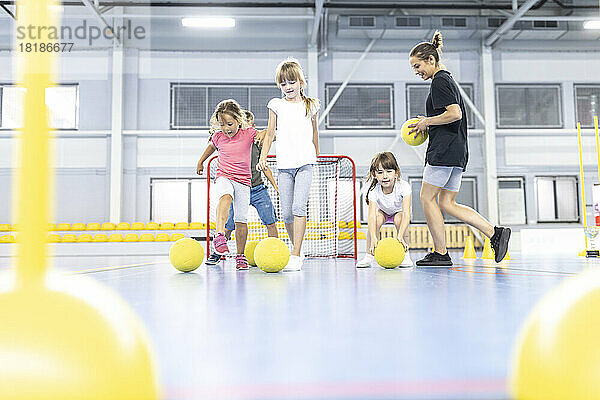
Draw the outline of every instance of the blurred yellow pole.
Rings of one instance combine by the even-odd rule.
[[[598,120],[598,116],[594,116],[595,138],[596,137],[597,150],[598,166],[597,164],[598,169],[598,173],[599,179],[598,183],[600,184],[600,146],[599,133]]]
[[[17,244],[17,286],[22,287],[39,287],[44,284],[45,272],[47,268],[47,234],[50,205],[49,198],[51,178],[49,159],[49,133],[45,100],[45,90],[52,82],[54,68],[55,52],[42,51],[42,46],[53,44],[54,40],[48,38],[49,29],[34,29],[35,34],[16,42],[15,51],[19,67],[17,71],[23,74],[19,79],[19,85],[26,89],[24,105],[24,118],[20,145],[18,175],[16,182],[17,204],[13,205],[16,210],[19,229]],[[58,27],[58,18],[54,18],[51,0],[18,0],[18,26],[49,27]],[[31,45],[30,51],[26,51],[27,44]]]
[[[579,153],[580,174],[581,182],[582,204],[583,205],[582,209],[583,219],[584,228],[587,227],[586,212],[585,191],[584,178],[584,173],[582,153],[581,134],[581,129],[580,124],[578,121],[577,126]],[[585,242],[586,250],[588,246],[587,236],[586,235]]]

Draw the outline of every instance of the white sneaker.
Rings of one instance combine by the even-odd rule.
[[[356,265],[357,268],[369,268],[374,260],[374,256],[371,254],[367,253],[362,260],[358,261]]]
[[[301,257],[293,255],[290,255],[289,261],[288,262],[284,269],[284,271],[300,271],[302,268],[302,261]]]
[[[413,265],[413,261],[411,260],[409,252],[406,252],[405,255],[403,262],[400,265],[400,267],[412,267]]]

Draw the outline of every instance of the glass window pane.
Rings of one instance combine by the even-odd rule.
[[[172,115],[171,128],[183,128],[208,127],[206,96],[206,87],[194,86],[172,85]]]
[[[23,113],[25,88],[13,86],[4,86],[3,89],[2,114],[2,128],[7,129],[17,129],[22,127],[24,114]]]
[[[46,100],[49,116],[48,122],[50,127],[57,129],[78,129],[78,86],[76,85],[48,87],[45,92]]]
[[[152,198],[151,202],[152,206],[152,220],[159,223],[166,222],[183,222],[188,221],[188,180],[161,180],[152,180]]]
[[[600,86],[579,86],[575,85],[576,110],[577,114],[576,117],[578,122],[580,122],[582,127],[593,127],[593,117],[600,115]]]
[[[365,85],[348,85],[344,90],[331,110],[327,117],[327,128],[393,128],[394,124],[393,118],[392,97],[392,91],[393,85],[379,85],[375,86]],[[340,85],[326,84],[327,102],[332,100]]]
[[[225,86],[221,87],[217,86],[212,86],[208,88],[208,117],[209,119],[219,102],[229,99],[233,99],[237,101],[244,110],[248,108],[249,93],[248,87],[238,86]]]
[[[562,127],[560,100],[560,85],[550,86],[502,85],[497,85],[496,89],[497,103],[497,125],[499,128],[538,127]]]
[[[258,87],[250,86],[250,106],[249,104],[250,111],[255,115],[255,124],[257,128],[265,128],[268,123],[268,117],[269,113],[267,108],[267,104],[272,98],[281,97],[281,90],[274,85],[271,87]]]
[[[543,222],[550,222],[556,220],[554,185],[554,179],[551,177],[538,177],[536,180],[537,208],[538,212],[538,221]]]
[[[509,225],[526,224],[525,197],[523,178],[518,178],[510,179],[506,178],[504,179],[499,179],[498,184],[499,221],[501,225]]]
[[[578,216],[577,187],[576,180],[572,177],[562,177],[556,178],[557,208],[557,219],[561,221],[578,221]]]
[[[206,191],[207,186],[206,179],[193,179],[191,186],[191,222],[201,222],[206,223],[207,219],[206,217],[207,213],[207,195],[206,197],[207,189]]]

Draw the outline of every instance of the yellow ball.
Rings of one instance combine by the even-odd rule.
[[[290,256],[290,252],[286,244],[281,239],[272,237],[261,240],[256,247],[254,253],[254,259],[258,267],[265,272],[280,272],[287,264]]]
[[[401,264],[405,255],[405,249],[401,242],[394,238],[389,237],[383,239],[378,243],[374,253],[375,261],[381,266],[385,268],[395,268]]]
[[[409,134],[412,128],[407,127],[410,125],[416,123],[420,120],[417,118],[413,118],[408,120],[402,125],[401,130],[401,136],[404,141],[409,145],[414,146],[418,146],[425,142],[428,137],[428,133],[429,129],[427,128],[424,135],[420,134],[414,139],[415,132]]]
[[[256,263],[254,257],[254,253],[255,249],[259,242],[259,241],[255,240],[251,240],[246,243],[245,249],[244,253],[247,259],[249,264],[252,266],[256,266]]]
[[[185,272],[190,272],[196,269],[202,264],[204,257],[204,251],[202,245],[196,240],[189,238],[182,238],[175,242],[171,247],[169,253],[169,260],[174,267],[180,271]]]
[[[49,288],[40,287],[26,288],[0,294],[0,314],[2,318],[0,329],[0,399],[52,399],[71,400],[87,398],[92,399],[158,399],[159,391],[153,359],[143,327],[129,306],[114,294],[90,279],[79,277],[49,276],[48,281]]]
[[[600,312],[600,272],[592,271],[583,273],[567,281],[544,297],[532,311],[521,331],[515,351],[510,387],[514,399],[541,399],[548,400],[571,399],[600,399],[600,380],[597,375],[600,370]]]

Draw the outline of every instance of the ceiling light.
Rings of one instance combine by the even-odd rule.
[[[600,29],[600,20],[589,20],[584,23],[584,29],[595,30]]]
[[[235,19],[227,17],[188,17],[180,19],[184,27],[209,28],[231,28],[235,27]]]

